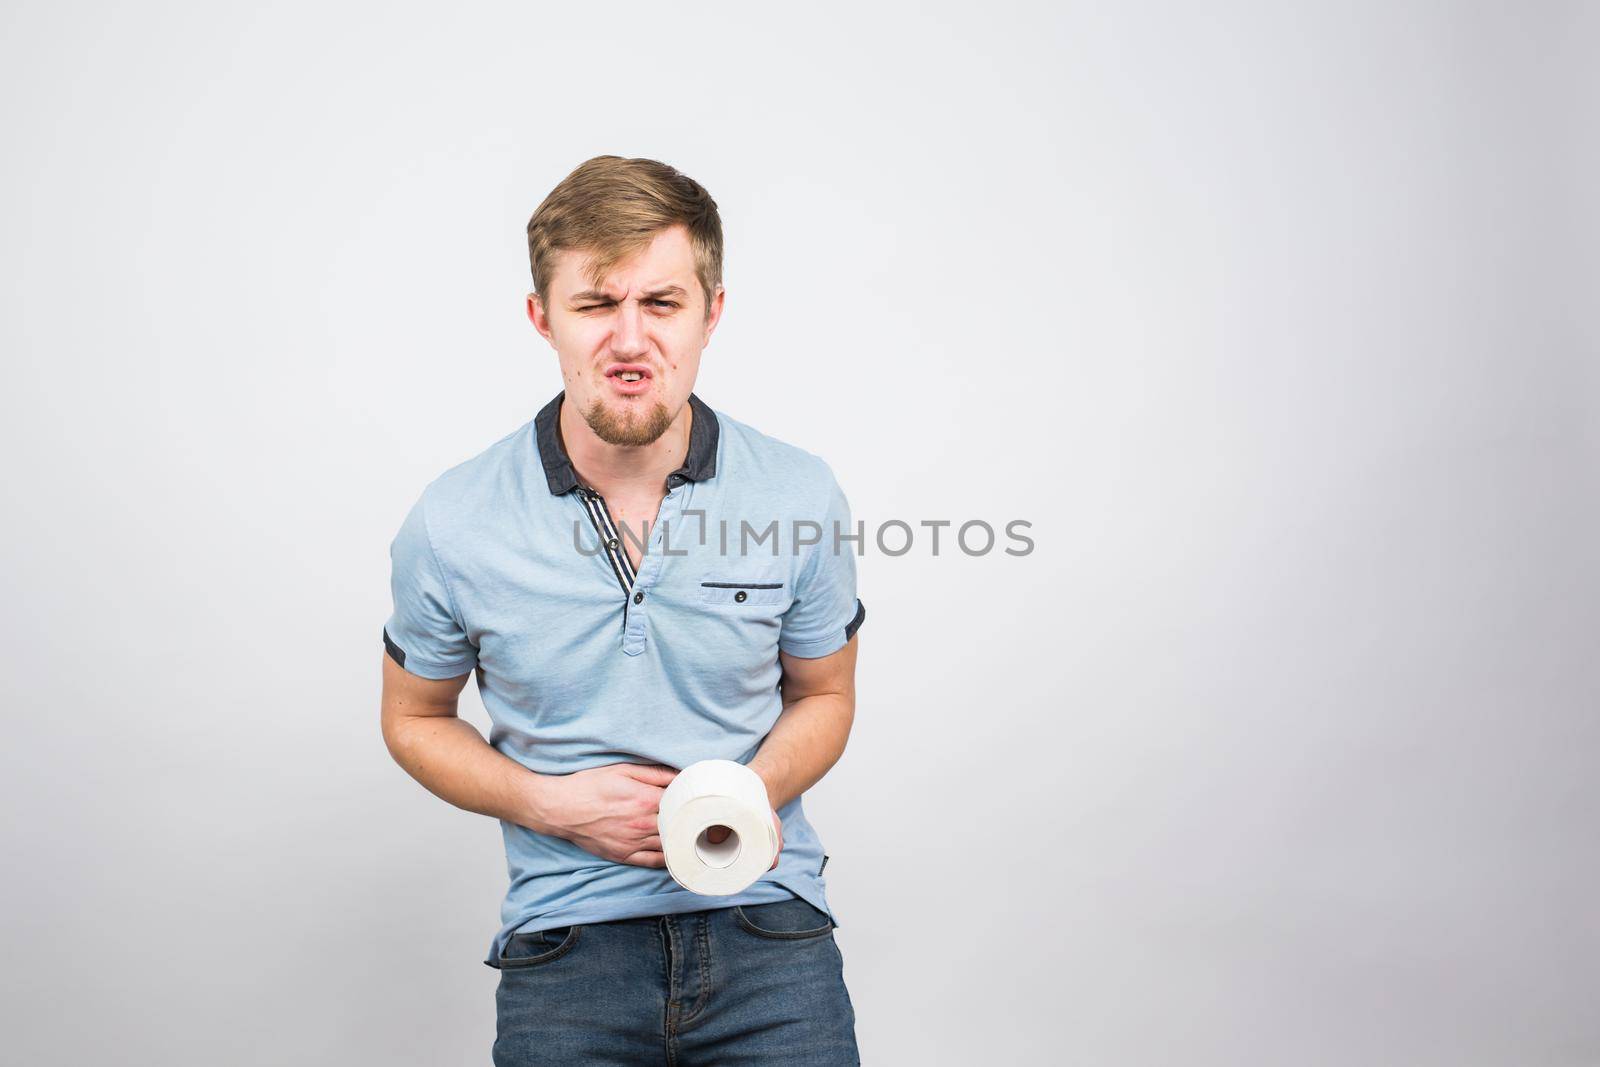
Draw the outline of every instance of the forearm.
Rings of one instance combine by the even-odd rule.
[[[471,724],[455,716],[410,716],[401,719],[385,732],[385,740],[394,759],[430,792],[459,808],[547,832],[540,815],[541,777],[493,748]]]
[[[830,770],[843,753],[854,718],[854,697],[853,693],[821,693],[798,699],[786,707],[749,765],[765,781],[772,807],[776,810],[802,794]]]

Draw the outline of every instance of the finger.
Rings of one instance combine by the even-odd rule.
[[[645,867],[665,868],[664,853],[657,851],[637,851],[628,856],[624,862]]]
[[[639,844],[639,850],[649,852],[662,852],[663,848],[660,835],[652,835],[643,839]]]
[[[639,781],[662,788],[670,784],[678,773],[677,769],[661,765],[639,764],[625,764],[619,765],[623,767],[623,773]]]
[[[705,832],[710,843],[715,844],[720,844],[724,842],[731,833],[731,828],[723,825],[717,825],[708,828]]]

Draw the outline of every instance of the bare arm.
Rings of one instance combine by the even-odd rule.
[[[790,802],[823,777],[842,755],[853,721],[855,706],[855,670],[860,637],[858,632],[840,650],[821,658],[805,659],[779,652],[782,674],[780,685],[784,710],[749,765],[766,783],[771,804],[775,810]]]
[[[660,794],[677,772],[653,765],[615,764],[564,775],[539,775],[491,747],[471,724],[458,718],[456,702],[470,674],[443,680],[424,679],[407,671],[383,653],[381,723],[384,740],[394,760],[431,792],[455,806],[566,839],[603,858],[645,866],[665,866],[655,825]]]
[[[538,829],[533,800],[537,775],[491,747],[471,724],[458,718],[458,698],[471,673],[444,680],[424,679],[401,668],[389,655],[383,654],[381,716],[382,734],[391,756],[414,778],[435,795],[460,808]]]

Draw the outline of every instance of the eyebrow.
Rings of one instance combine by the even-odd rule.
[[[686,296],[686,290],[676,284],[642,293],[640,299],[651,299],[668,296]],[[608,294],[593,290],[587,290],[573,295],[570,299],[574,302],[595,301],[612,301],[616,299]]]

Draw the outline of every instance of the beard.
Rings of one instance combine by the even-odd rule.
[[[590,428],[602,441],[612,445],[636,447],[654,443],[671,425],[674,419],[660,400],[643,416],[636,416],[631,410],[625,415],[619,416],[606,407],[598,397],[581,414]]]

